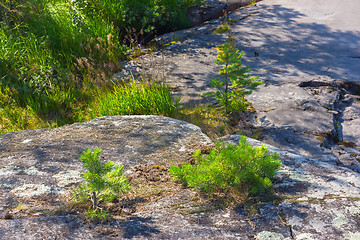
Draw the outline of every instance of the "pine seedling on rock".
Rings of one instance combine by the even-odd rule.
[[[96,219],[105,220],[109,216],[106,211],[99,207],[99,203],[104,202],[109,202],[120,195],[129,191],[130,187],[128,180],[123,174],[124,167],[120,165],[115,165],[111,160],[103,164],[99,159],[101,151],[98,147],[93,150],[87,149],[81,154],[80,159],[83,163],[83,165],[88,171],[82,175],[86,182],[75,189],[72,195],[75,200],[80,201],[85,201],[90,200],[93,208],[87,211],[87,215],[90,220],[98,220]]]
[[[243,136],[237,145],[231,144],[227,144],[224,142],[217,142],[215,149],[210,150],[209,154],[202,154],[200,150],[196,150],[194,153],[195,162],[193,164],[185,163],[180,166],[174,165],[169,169],[170,174],[177,180],[190,187],[192,187],[202,192],[212,193],[215,192],[226,192],[232,189],[248,191],[254,193],[262,192],[272,186],[271,178],[275,177],[277,171],[281,165],[278,153],[270,154],[268,150],[265,146],[255,147],[246,142],[246,137]]]

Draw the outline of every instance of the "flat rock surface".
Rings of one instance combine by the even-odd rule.
[[[250,214],[245,204],[224,209],[216,209],[210,203],[198,203],[199,197],[190,189],[184,189],[167,194],[127,216],[119,216],[106,224],[94,225],[86,223],[75,213],[62,215],[60,209],[66,210],[71,186],[80,182],[83,170],[78,157],[85,147],[99,147],[103,149],[103,158],[126,166],[127,171],[134,171],[134,165],[145,165],[151,163],[164,166],[185,161],[189,153],[202,145],[208,145],[212,142],[196,126],[170,118],[150,116],[125,116],[123,117],[103,117],[84,123],[75,124],[53,129],[44,129],[5,134],[0,136],[1,156],[2,167],[0,173],[1,209],[0,232],[7,239],[23,238],[32,239],[56,238],[65,239],[96,239],[105,238],[148,239],[217,239],[221,235],[223,239],[251,239],[255,237],[263,239],[333,239],[340,236],[345,239],[355,239],[359,236],[360,198],[360,175],[348,169],[339,167],[270,146],[270,151],[280,152],[283,165],[275,182],[275,191],[278,196],[277,201],[259,201]],[[235,135],[222,139],[236,144],[240,137]],[[263,143],[249,138],[250,143],[256,146]],[[23,211],[28,210],[22,215],[16,215],[16,211]],[[150,192],[151,186],[150,182],[148,186]]]
[[[280,153],[283,164],[274,183],[274,193],[267,200],[259,198],[251,203],[243,203],[225,208],[220,208],[210,201],[204,201],[200,195],[191,190],[172,183],[173,187],[157,193],[158,197],[154,200],[147,202],[133,212],[128,212],[133,206],[114,202],[115,208],[118,204],[122,211],[115,215],[108,223],[98,224],[86,223],[79,212],[69,212],[69,192],[71,186],[80,182],[81,164],[78,157],[83,148],[90,146],[103,148],[104,158],[126,165],[127,172],[133,172],[151,162],[164,167],[171,162],[185,162],[189,152],[204,145],[211,145],[211,141],[195,126],[184,122],[168,118],[151,116],[123,117],[104,117],[85,123],[69,125],[55,129],[34,130],[0,135],[1,148],[10,150],[3,151],[1,157],[2,167],[0,172],[1,186],[0,234],[5,239],[171,239],[220,239],[263,239],[357,239],[360,235],[359,223],[360,211],[360,174],[348,169],[306,157],[268,145],[270,151]],[[148,180],[145,184],[145,191],[151,191],[161,182]],[[240,135],[231,135],[221,139],[231,143],[238,143]],[[248,139],[248,143],[259,147],[262,143],[253,139]],[[123,150],[126,145],[130,149],[128,152]],[[135,198],[131,201],[147,201]]]

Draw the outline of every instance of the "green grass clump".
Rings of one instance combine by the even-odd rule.
[[[79,90],[75,87],[63,88],[57,87],[51,92],[34,96],[29,94],[25,100],[24,105],[19,105],[18,92],[12,92],[8,87],[0,89],[0,134],[6,133],[10,131],[19,131],[27,129],[32,129],[50,127],[57,127],[69,123],[86,121],[96,117],[120,115],[160,115],[174,117],[179,109],[179,98],[174,98],[170,88],[164,83],[158,83],[154,81],[137,81],[134,79],[127,83],[109,83],[98,86],[86,83]],[[52,116],[46,116],[43,112],[49,112]]]
[[[200,150],[194,152],[195,164],[185,163],[180,166],[173,165],[169,170],[170,174],[176,179],[190,187],[193,187],[198,190],[209,193],[220,192],[226,192],[232,190],[244,192],[249,191],[253,193],[258,193],[263,191],[272,185],[270,178],[274,177],[281,164],[278,153],[270,154],[265,146],[258,147],[254,147],[247,143],[243,136],[237,145],[220,142],[216,142],[216,148],[210,151],[208,155],[202,154]]]
[[[155,35],[170,30],[187,26],[186,12],[191,7],[202,2],[201,0],[167,0],[163,1],[151,0],[91,0],[87,1],[77,0],[6,0],[0,2],[0,94],[2,99],[0,103],[0,134],[13,131],[46,127],[53,127],[73,122],[87,120],[89,116],[94,116],[93,112],[87,112],[89,104],[97,100],[94,94],[98,85],[104,92],[101,97],[108,94],[113,89],[102,87],[113,74],[121,70],[119,62],[127,59],[132,50]]]
[[[1,115],[0,120],[0,134],[12,131],[48,127],[53,127],[76,121],[77,111],[80,111],[79,106],[83,106],[88,101],[91,94],[87,85],[98,83],[105,80],[115,72],[119,70],[118,62],[123,58],[128,48],[119,42],[114,26],[99,20],[96,24],[102,31],[98,31],[91,27],[91,23],[76,8],[73,1],[59,0],[55,1],[39,0],[16,0],[12,1],[1,1],[0,6],[0,93],[1,97],[0,106]]]
[[[231,32],[230,26],[226,23],[225,23],[219,27],[215,29],[214,28],[214,33],[219,35],[222,34]]]
[[[175,115],[179,105],[179,100],[177,97],[174,101],[171,90],[165,83],[157,83],[152,80],[148,81],[144,80],[138,82],[133,79],[128,84],[116,84],[111,92],[104,94],[100,93],[92,108],[96,111],[98,116],[128,115],[163,115],[171,117]]]
[[[21,107],[18,106],[16,101],[12,97],[11,92],[9,88],[0,88],[0,134],[6,133],[10,131],[18,131],[26,129],[33,129],[41,127],[44,128],[55,126],[56,122],[52,122],[53,125],[45,121],[40,117],[38,115],[31,105]]]
[[[197,104],[197,105],[186,107],[181,108],[176,115],[176,118],[189,122],[201,128],[203,132],[207,135],[212,139],[215,139],[222,136],[233,133],[230,128],[229,119],[229,115],[225,114],[223,110],[213,106]]]

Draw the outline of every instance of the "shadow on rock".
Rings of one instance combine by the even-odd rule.
[[[240,22],[233,27],[233,32],[238,42],[248,57],[246,60],[251,61],[250,67],[254,70],[265,71],[262,76],[267,79],[276,79],[283,78],[283,81],[289,81],[289,78],[298,77],[302,75],[319,76],[329,76],[335,79],[346,80],[359,81],[358,56],[360,56],[358,40],[360,36],[360,32],[356,31],[333,29],[321,22],[306,22],[302,20],[308,17],[303,13],[289,7],[285,7],[281,5],[260,5],[254,9],[255,13],[250,18]],[[230,17],[236,19],[237,15],[241,15],[241,11],[237,11],[234,15],[230,15]],[[254,52],[258,53],[256,57],[252,57]]]
[[[157,227],[153,227],[150,225],[154,224],[154,222],[152,217],[148,217],[146,218],[133,216],[129,218],[124,222],[119,225],[124,231],[123,237],[127,239],[130,239],[139,236],[147,237],[151,237],[154,234],[159,234],[160,232]]]

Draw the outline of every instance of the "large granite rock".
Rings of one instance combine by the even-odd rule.
[[[156,169],[166,176],[166,168],[171,164],[187,161],[191,152],[198,148],[211,147],[212,141],[197,127],[185,122],[165,117],[147,116],[116,116],[99,118],[88,122],[69,125],[54,129],[33,130],[0,135],[1,160],[0,179],[0,234],[3,239],[220,239],[353,239],[357,239],[360,235],[359,223],[360,211],[360,175],[348,169],[269,146],[270,151],[280,152],[283,165],[275,182],[275,193],[267,200],[253,199],[251,203],[243,202],[226,208],[222,208],[193,191],[172,182],[153,178],[157,174]],[[99,147],[103,149],[102,157],[118,164],[124,164],[133,184],[137,184],[137,177],[146,176],[141,188],[144,193],[141,198],[133,192],[126,198],[113,203],[110,207],[120,211],[112,211],[113,219],[104,224],[92,224],[84,221],[79,209],[74,209],[69,198],[70,188],[81,181],[82,166],[78,159],[81,152],[88,147]],[[221,139],[235,144],[241,136],[234,135]],[[249,138],[250,143],[256,146],[263,143]],[[147,166],[153,166],[149,172],[139,172]],[[139,191],[138,184],[134,191]],[[154,191],[161,186],[161,191]]]
[[[67,186],[80,181],[80,176],[83,171],[79,157],[85,148],[102,148],[102,157],[115,163],[123,165],[128,169],[138,164],[161,164],[166,166],[186,160],[186,152],[191,152],[201,144],[207,144],[212,141],[201,132],[200,128],[182,121],[164,117],[152,116],[117,116],[98,118],[88,122],[69,125],[53,129],[41,129],[0,135],[0,159],[1,164],[0,173],[1,184],[0,199],[2,208],[6,207],[7,198],[20,197],[18,198],[29,197],[50,193],[61,194],[66,192]]]

